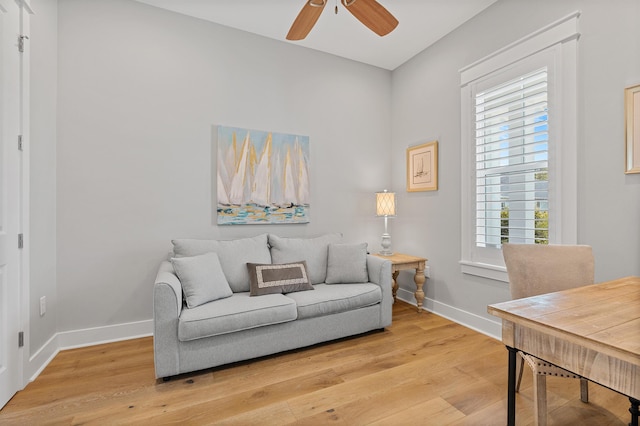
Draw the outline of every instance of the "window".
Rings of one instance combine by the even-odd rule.
[[[461,70],[462,142],[462,272],[507,281],[501,248],[504,242],[538,244],[576,243],[576,194],[577,182],[576,159],[576,62],[578,13],[574,13],[511,45]]]
[[[548,135],[547,68],[545,67],[475,94],[476,198],[475,208],[476,218],[475,243],[477,247],[488,247],[499,248],[503,242],[548,244],[548,209],[549,205],[548,176]]]

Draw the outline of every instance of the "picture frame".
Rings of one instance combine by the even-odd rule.
[[[625,88],[625,173],[628,174],[640,173],[640,84],[638,85]]]
[[[407,192],[430,191],[434,191],[438,189],[438,141],[434,141],[407,148],[406,156],[407,166]]]

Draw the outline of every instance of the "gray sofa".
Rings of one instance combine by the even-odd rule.
[[[290,350],[390,326],[392,305],[390,261],[366,254],[366,244],[343,244],[341,234],[329,234],[313,238],[284,238],[269,234],[254,237],[232,240],[173,240],[174,251],[171,259],[160,264],[153,291],[154,331],[154,358],[156,378],[167,379],[172,376]]]

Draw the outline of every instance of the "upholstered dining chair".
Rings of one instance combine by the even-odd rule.
[[[551,245],[529,244],[503,244],[502,249],[509,279],[509,283],[512,299],[518,299],[593,284],[594,280],[594,259],[591,246],[582,245]],[[546,426],[547,415],[546,400],[546,376],[555,376],[569,378],[579,378],[581,386],[581,398],[582,402],[588,402],[588,381],[568,371],[527,354],[519,352],[521,360],[516,388],[516,393],[519,389],[525,360],[532,370],[534,378],[533,382],[534,420],[536,425]]]

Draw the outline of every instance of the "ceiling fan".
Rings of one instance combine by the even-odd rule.
[[[386,9],[375,0],[341,0],[342,5],[357,19],[367,27],[380,36],[384,36],[394,30],[398,24],[398,20]],[[328,0],[306,0],[305,4],[293,23],[286,37],[287,40],[302,40],[307,36],[315,24],[323,10]],[[334,12],[338,12],[337,4]]]

